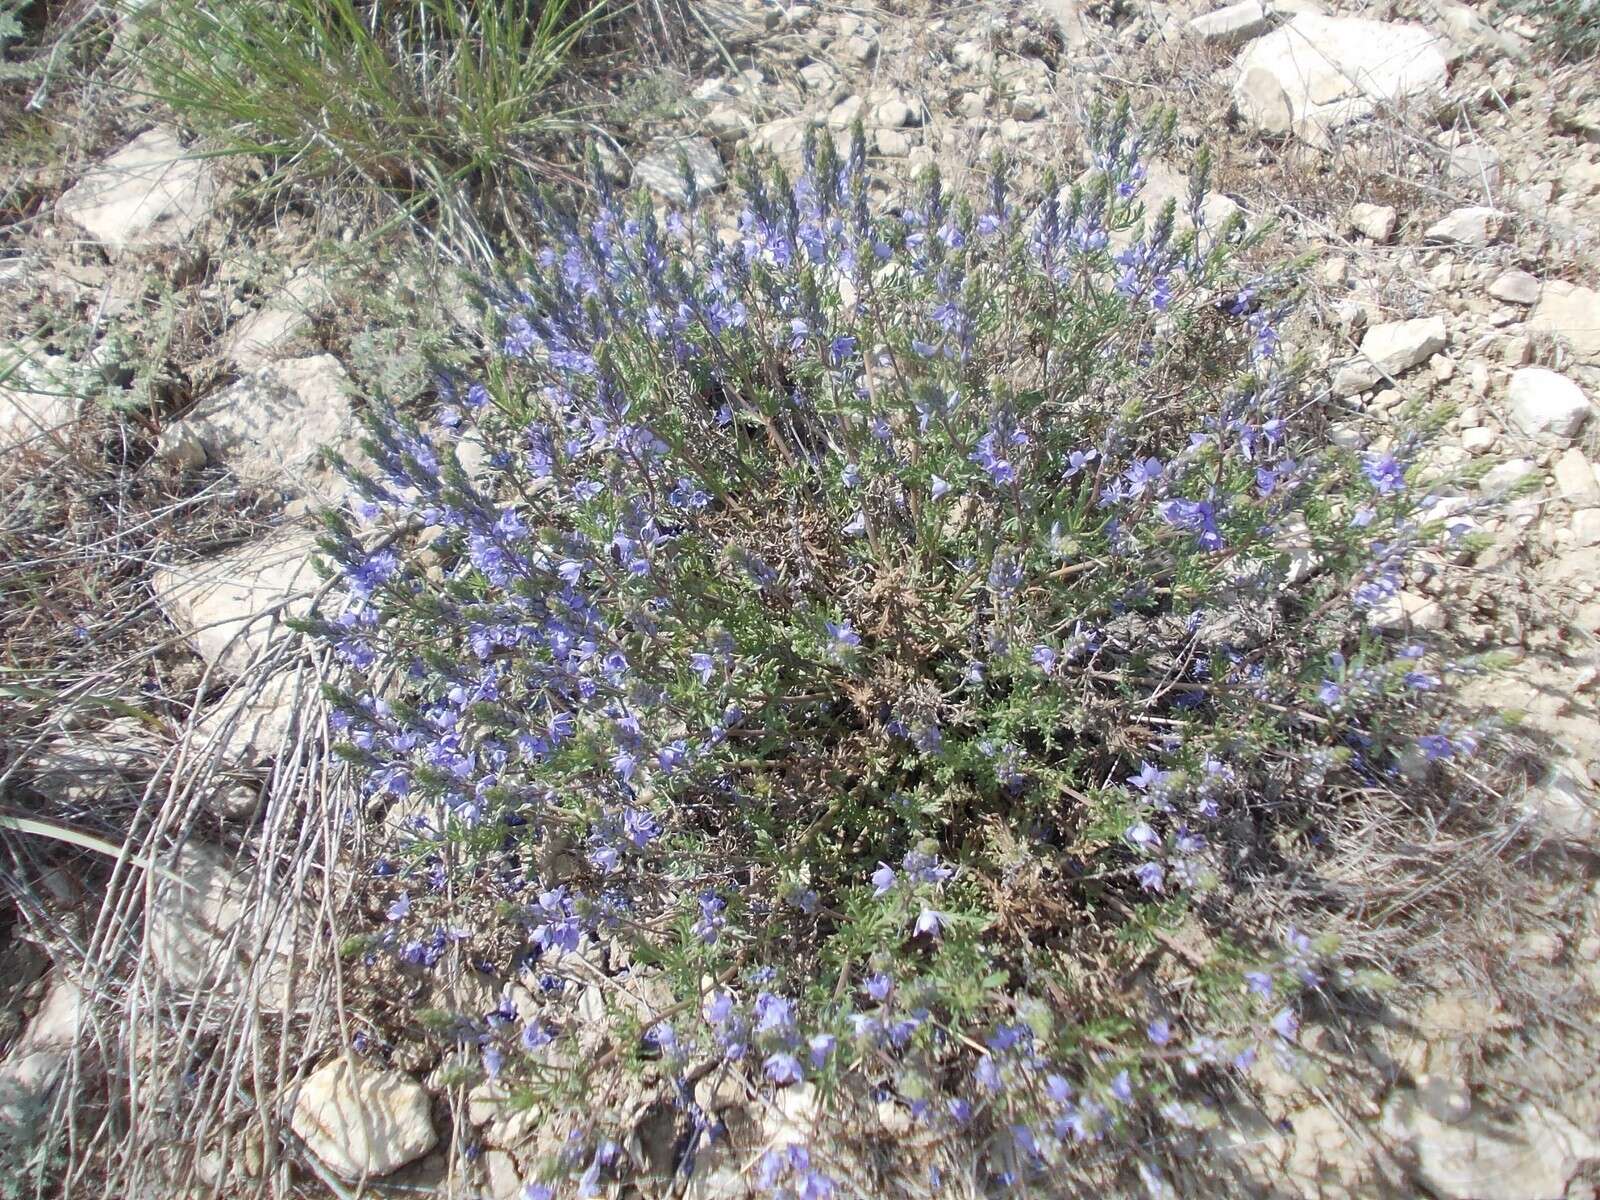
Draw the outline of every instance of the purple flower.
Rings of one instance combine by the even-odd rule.
[[[1245,972],[1243,977],[1250,991],[1260,996],[1269,998],[1273,995],[1274,985],[1271,975],[1264,971],[1254,970]]]
[[[824,1068],[836,1045],[836,1040],[832,1035],[825,1033],[818,1033],[810,1037],[807,1042],[811,1064],[816,1069]]]
[[[1146,823],[1141,821],[1129,827],[1125,832],[1124,837],[1134,846],[1145,849],[1152,849],[1160,845],[1160,838],[1153,828]]]
[[[1031,656],[1031,661],[1047,673],[1053,671],[1057,660],[1057,654],[1054,649],[1046,645],[1041,644],[1034,647]]]
[[[915,935],[927,935],[936,939],[940,936],[944,926],[949,920],[949,915],[935,910],[923,908],[916,919],[913,931]]]
[[[725,1025],[731,1018],[734,1011],[734,1003],[732,997],[727,991],[718,989],[711,994],[707,999],[705,1006],[705,1017],[713,1025]]]
[[[1453,757],[1455,749],[1448,737],[1438,733],[1419,736],[1416,740],[1416,744],[1423,752],[1427,761],[1436,761]]]
[[[1151,1021],[1147,1026],[1147,1036],[1151,1043],[1158,1047],[1165,1047],[1172,1038],[1172,1029],[1170,1024],[1166,1019],[1158,1018]]]
[[[1154,862],[1145,862],[1135,869],[1135,875],[1142,888],[1147,891],[1160,891],[1164,889],[1165,871],[1161,864]]]
[[[893,889],[898,878],[893,868],[880,861],[879,866],[871,873],[870,880],[874,887],[874,898],[883,896]]]
[[[1321,703],[1329,707],[1333,707],[1341,701],[1343,693],[1341,688],[1338,684],[1331,681],[1324,681],[1319,688],[1317,694]]]
[[[1281,1009],[1272,1019],[1271,1024],[1272,1031],[1285,1041],[1294,1041],[1299,1031],[1299,1019],[1293,1010],[1289,1008]]]
[[[804,1076],[801,1064],[795,1056],[786,1052],[777,1052],[770,1055],[763,1063],[764,1072],[772,1082],[780,1086],[785,1086],[801,1082]]]
[[[1376,491],[1381,495],[1391,495],[1403,491],[1405,486],[1404,469],[1396,460],[1392,452],[1381,455],[1368,455],[1363,459],[1363,473]]]
[[[931,482],[931,494],[933,499],[937,500],[948,494],[951,489],[951,485],[945,480],[937,475],[933,475]]]
[[[881,1003],[887,999],[893,988],[893,982],[892,977],[885,973],[879,972],[868,977],[864,985],[867,994],[874,1000]]]

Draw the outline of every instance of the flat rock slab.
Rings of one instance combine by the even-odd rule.
[[[1552,280],[1543,283],[1538,300],[1527,321],[1528,330],[1553,335],[1569,345],[1579,361],[1591,366],[1600,366],[1600,292],[1564,281]]]
[[[332,303],[332,292],[325,280],[312,272],[301,272],[293,276],[258,308],[240,320],[229,332],[224,340],[224,352],[242,370],[257,370],[284,356],[282,351],[307,329],[319,311]]]
[[[31,444],[44,444],[53,436],[71,426],[77,418],[79,402],[70,387],[71,372],[65,359],[53,356],[30,357],[21,349],[0,349],[0,454]]]
[[[1458,1200],[1545,1200],[1566,1195],[1568,1185],[1581,1169],[1600,1159],[1600,1142],[1555,1112],[1533,1103],[1523,1103],[1507,1121],[1496,1121],[1479,1114],[1447,1114],[1449,1121],[1430,1111],[1423,1097],[1408,1089],[1398,1089],[1385,1104],[1381,1122],[1384,1132],[1408,1150],[1417,1176],[1433,1195]]]
[[[698,193],[712,192],[720,189],[726,181],[726,171],[714,145],[706,138],[689,138],[658,146],[636,161],[632,182],[635,187],[643,187],[660,197],[677,204],[688,204],[689,191],[684,178],[681,160],[686,159]]]
[[[1267,134],[1292,134],[1315,145],[1326,145],[1329,131],[1371,115],[1382,107],[1442,93],[1448,79],[1447,46],[1442,38],[1422,26],[1302,12],[1281,28],[1250,43],[1240,57],[1234,89],[1235,106],[1248,121]]]
[[[348,1180],[387,1175],[428,1153],[438,1141],[426,1090],[410,1076],[394,1070],[372,1070],[337,1059],[311,1074],[298,1088],[291,1115],[291,1128],[330,1170]]]
[[[172,130],[158,127],[142,134],[93,168],[58,200],[59,217],[77,226],[102,245],[112,259],[132,250],[177,246],[191,238],[210,215],[220,187],[212,163],[189,155]]]
[[[167,873],[157,877],[154,896],[146,914],[146,947],[149,964],[165,982],[186,995],[248,1000],[267,1013],[303,1008],[305,996],[291,996],[291,976],[298,940],[306,930],[294,905],[278,905],[253,886],[254,874],[247,863],[234,863],[221,848],[192,841],[157,860]],[[303,942],[299,949],[299,989],[306,993],[315,977],[315,965],[307,961],[308,948]]]
[[[311,533],[295,531],[263,541],[252,543],[207,560],[157,569],[152,578],[152,590],[165,615],[184,633],[193,647],[215,670],[229,677],[240,675],[274,639],[284,634],[283,619],[308,612],[321,581],[310,562],[317,549]]]
[[[351,381],[336,358],[325,354],[275,363],[257,369],[211,397],[162,431],[156,453],[165,461],[188,467],[220,461],[246,484],[335,501],[344,490],[341,479],[321,466],[319,453],[325,446],[349,450],[358,431],[350,400]]]
[[[224,818],[242,820],[252,816],[259,803],[259,781],[270,775],[275,764],[287,752],[301,714],[314,700],[316,680],[291,668],[272,676],[259,686],[240,687],[202,714],[189,733],[190,742],[215,768],[231,777],[231,786],[220,787],[208,799],[207,806]],[[256,784],[239,779],[243,775]]]

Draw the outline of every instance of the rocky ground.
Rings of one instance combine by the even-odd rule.
[[[1446,413],[1427,465],[1439,515],[1471,534],[1455,558],[1421,564],[1377,624],[1448,631],[1470,650],[1504,649],[1506,669],[1484,678],[1472,701],[1523,714],[1529,765],[1494,896],[1465,896],[1407,961],[1406,1022],[1353,1037],[1345,1027],[1311,1031],[1330,1078],[1309,1086],[1264,1065],[1259,1104],[1191,1148],[1233,1178],[1219,1188],[1277,1196],[1415,1194],[1495,1200],[1593,1196],[1600,1177],[1600,1083],[1594,1076],[1600,989],[1600,889],[1590,884],[1600,831],[1596,637],[1600,627],[1600,87],[1585,68],[1557,66],[1524,19],[1492,5],[1241,0],[1222,9],[1173,4],[751,4],[709,13],[699,71],[595,107],[607,169],[623,180],[680,199],[682,154],[712,205],[744,147],[795,159],[806,125],[865,122],[887,192],[932,162],[958,182],[1001,148],[1018,159],[1021,189],[1081,173],[1078,130],[1094,97],[1176,107],[1178,139],[1145,180],[1146,203],[1182,196],[1195,153],[1214,156],[1207,218],[1242,210],[1265,256],[1311,255],[1305,311],[1289,334],[1343,414],[1331,437],[1377,449],[1423,405]],[[187,832],[191,842],[149,885],[95,917],[58,870],[27,877],[54,925],[29,925],[0,972],[0,1100],[12,1120],[39,1119],[86,1044],[99,977],[49,965],[82,950],[108,965],[118,938],[143,921],[140,985],[157,1008],[205,993],[240,1028],[288,1002],[330,888],[274,866],[288,838],[337,837],[332,829],[288,832],[282,810],[320,782],[309,713],[317,666],[291,659],[281,621],[311,602],[309,512],[336,490],[315,451],[351,443],[362,397],[424,395],[427,357],[473,324],[464,282],[388,249],[375,266],[353,226],[319,210],[264,207],[248,162],[209,159],[153,105],[92,112],[77,159],[38,178],[25,216],[0,229],[0,355],[0,476],[21,510],[87,456],[119,453],[170,499],[109,535],[134,561],[115,576],[127,604],[113,631],[98,614],[56,613],[84,625],[85,680],[96,654],[136,651],[151,702],[136,714],[62,709],[4,775],[83,811],[166,797],[150,831]],[[329,1182],[373,1174],[516,1197],[531,1132],[481,1095],[453,1102],[425,1076],[325,1062],[329,1017],[293,1049],[307,1076],[290,1105],[293,1146]],[[240,1188],[275,1154],[257,1123],[199,1147],[202,1178]],[[473,1124],[486,1151],[474,1164],[439,1146],[448,1122]],[[744,1195],[734,1163],[703,1172],[689,1195]],[[90,551],[63,534],[43,569],[81,569]],[[129,446],[109,445],[112,426],[135,431]]]

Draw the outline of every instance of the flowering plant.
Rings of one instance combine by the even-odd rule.
[[[1419,520],[1403,459],[1333,449],[1277,334],[1294,298],[1292,272],[1245,273],[1243,222],[1207,227],[1203,161],[1185,210],[1143,211],[1137,181],[1169,125],[1095,113],[1089,174],[1025,207],[998,163],[981,197],[949,197],[931,172],[906,207],[876,212],[859,130],[847,154],[813,139],[798,180],[745,163],[736,229],[600,193],[589,218],[545,202],[539,260],[493,297],[499,341],[479,379],[450,381],[432,431],[395,411],[374,412],[351,515],[330,514],[325,542],[348,604],[315,623],[353,671],[332,700],[369,816],[389,832],[378,874],[387,917],[353,947],[372,969],[476,975],[494,1002],[438,1016],[451,1062],[555,1129],[528,1194],[588,1194],[643,1163],[612,1075],[650,1082],[677,1131],[661,1169],[693,1175],[728,1134],[725,1076],[780,1102],[758,1134],[751,1183],[775,1196],[886,1195],[887,1180],[970,1171],[983,1186],[1034,1179],[1082,1147],[1163,1121],[1196,1127],[1211,1119],[1185,1080],[1229,1077],[1265,1053],[1293,1057],[1299,993],[1337,970],[1328,941],[1244,921],[1237,897],[1336,789],[1388,774],[1418,746],[1433,760],[1469,750],[1471,731],[1426,729],[1427,651],[1391,648],[1349,616],[1392,597],[1403,557],[1438,532]],[[864,1111],[960,1149],[873,1166],[846,1146]]]

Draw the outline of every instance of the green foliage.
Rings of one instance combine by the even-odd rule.
[[[601,12],[598,3],[575,8],[568,0],[415,0],[403,5],[366,0],[241,0],[225,4],[175,0],[151,8],[140,20],[151,34],[140,53],[153,92],[195,125],[218,136],[229,152],[264,155],[304,176],[333,179],[390,194],[408,211],[432,210],[444,218],[476,203],[493,210],[507,199],[522,172],[538,170],[538,147],[573,123],[556,100],[555,86],[573,45]]]

